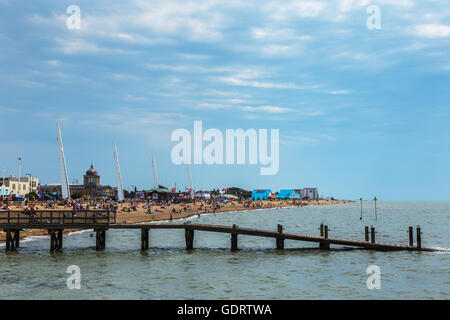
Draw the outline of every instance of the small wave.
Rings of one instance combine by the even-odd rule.
[[[437,247],[433,247],[431,248],[438,251],[436,252],[443,253],[450,253],[450,248]]]

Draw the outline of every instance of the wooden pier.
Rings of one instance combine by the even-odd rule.
[[[24,229],[47,229],[50,236],[50,251],[61,250],[63,246],[63,229],[93,229],[96,233],[96,250],[103,250],[106,246],[106,230],[111,229],[141,229],[141,249],[146,250],[150,247],[149,234],[151,229],[185,229],[186,250],[194,250],[194,237],[195,231],[203,231],[230,234],[232,251],[238,251],[238,235],[262,237],[275,239],[275,245],[278,250],[283,250],[285,240],[292,240],[316,243],[321,250],[329,250],[331,245],[335,245],[381,251],[439,251],[435,249],[422,247],[421,227],[416,227],[416,245],[414,245],[413,228],[409,227],[409,245],[376,242],[375,236],[376,232],[372,225],[369,232],[369,227],[365,225],[365,240],[357,240],[329,237],[329,229],[327,225],[321,224],[319,228],[320,232],[319,236],[302,234],[285,233],[282,225],[278,225],[276,231],[241,228],[236,225],[230,226],[195,224],[188,223],[182,224],[171,223],[159,224],[117,224],[115,213],[108,211],[41,211],[25,212],[12,211],[8,212],[0,212],[0,230],[6,231],[6,251],[15,250],[20,246],[20,231]]]

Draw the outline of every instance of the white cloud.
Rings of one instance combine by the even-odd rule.
[[[294,1],[273,1],[268,4],[265,9],[268,13],[271,19],[280,21],[295,18],[302,18],[315,17],[319,15],[325,7],[324,3],[317,1],[300,1],[296,0]]]
[[[339,95],[344,94],[348,94],[352,91],[346,90],[333,90],[328,92],[330,93],[328,94]]]
[[[226,106],[222,104],[212,103],[201,103],[197,105],[196,108],[201,109],[214,110],[226,108]]]
[[[315,89],[321,87],[318,85],[310,85],[300,86],[293,83],[280,83],[266,82],[250,80],[246,80],[238,77],[217,77],[218,80],[231,85],[238,86],[243,86],[256,88],[275,89],[291,89],[298,90]]]
[[[425,24],[423,25],[419,25],[414,27],[414,31],[416,35],[431,38],[437,38],[450,37],[450,27],[449,25],[439,24]]]
[[[241,108],[243,109],[242,110],[250,112],[256,112],[275,113],[284,113],[293,111],[293,109],[276,106],[263,106],[255,107],[249,106],[245,106]]]

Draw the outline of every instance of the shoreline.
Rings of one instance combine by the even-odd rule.
[[[203,215],[244,211],[253,211],[261,209],[278,209],[295,207],[327,205],[351,203],[354,201],[346,200],[304,200],[299,204],[292,203],[292,200],[271,201],[267,200],[254,200],[249,207],[237,201],[231,201],[212,212],[208,212],[207,208],[203,208],[202,203],[193,204],[186,210],[179,213],[173,213],[172,208],[178,211],[183,209],[186,205],[174,204],[166,207],[162,205],[158,205],[152,206],[153,214],[148,214],[140,203],[136,211],[124,212],[123,209],[130,208],[130,204],[126,203],[121,205],[116,220],[117,224],[143,224],[168,222],[176,220],[181,220]],[[39,237],[36,241],[49,236],[47,230],[43,229],[26,229],[20,233],[20,240],[28,242],[33,240],[28,239],[32,237]],[[64,229],[63,235],[69,234],[86,232],[92,229]],[[6,233],[0,230],[0,247],[4,246],[6,238]],[[58,210],[64,209],[62,206],[54,210]],[[13,212],[19,210],[18,208],[13,208]]]

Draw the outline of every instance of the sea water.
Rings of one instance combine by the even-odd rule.
[[[285,251],[276,251],[274,239],[240,235],[238,239],[239,252],[230,252],[230,234],[195,231],[194,250],[186,253],[183,230],[150,230],[150,249],[144,252],[140,251],[140,230],[107,230],[106,250],[99,252],[95,251],[95,236],[92,231],[79,232],[64,236],[63,252],[50,253],[48,237],[36,237],[22,242],[18,252],[7,252],[0,246],[0,299],[448,299],[450,290],[450,252],[381,252],[332,246],[330,251],[318,250],[318,244],[285,240]],[[420,225],[422,230],[422,246],[450,250],[449,235],[450,202],[393,202],[377,201],[377,219],[375,220],[374,203],[364,203],[362,221],[359,203],[232,212],[203,215],[171,223],[195,223],[239,226],[259,229],[276,230],[277,224],[283,225],[285,232],[318,235],[321,222],[329,226],[329,236],[364,240],[364,226],[375,226],[377,241],[408,244],[408,226]],[[80,289],[69,290],[67,268],[74,265],[80,268]],[[369,289],[367,268],[373,264],[380,268],[380,289]]]

